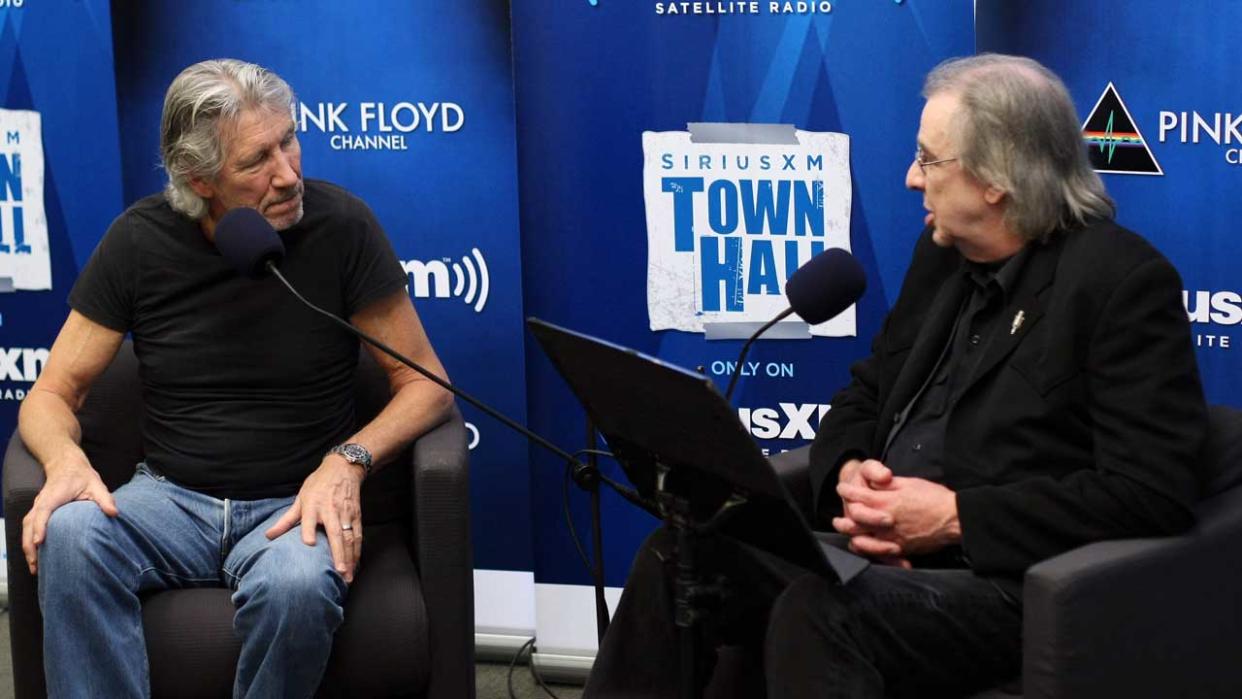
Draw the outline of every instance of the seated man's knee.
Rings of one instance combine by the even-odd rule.
[[[842,628],[855,611],[849,595],[841,585],[830,582],[818,575],[809,573],[798,578],[779,595],[773,604],[768,626],[769,640],[787,637],[791,639],[802,637],[813,628],[817,628],[822,632]]]
[[[343,603],[347,587],[342,577],[334,569],[331,557],[324,555],[318,546],[327,546],[322,542],[315,547],[308,547],[295,537],[293,542],[287,539],[273,543],[271,549],[264,553],[263,561],[247,575],[241,586],[249,589],[251,597],[269,597],[284,604],[329,607],[340,607]]]
[[[111,524],[109,517],[102,512],[94,502],[86,501],[76,501],[65,504],[53,511],[47,523],[43,542],[39,549],[40,567],[45,568],[61,557],[73,561],[81,561],[93,552]]]

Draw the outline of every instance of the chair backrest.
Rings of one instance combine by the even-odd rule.
[[[95,381],[77,415],[82,428],[82,447],[93,465],[111,490],[128,481],[133,474],[135,465],[142,459],[142,429],[144,413],[138,363],[130,340],[126,340],[109,366]]]
[[[1204,453],[1205,480],[1201,496],[1206,499],[1242,484],[1242,410],[1222,405],[1210,405],[1209,410],[1209,432],[1208,441]]]
[[[144,413],[139,365],[130,340],[126,340],[110,365],[94,383],[78,415],[82,430],[82,447],[110,489],[115,489],[130,479],[137,463],[143,459],[142,428]],[[398,520],[407,522],[410,509],[410,470],[406,468],[383,468],[366,480],[362,491],[364,524]],[[386,375],[366,351],[361,351],[355,378],[355,405],[356,423],[360,426],[374,417],[387,404],[390,394]],[[409,464],[408,450],[393,464]]]

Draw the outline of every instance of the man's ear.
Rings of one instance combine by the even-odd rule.
[[[996,205],[1002,202],[1006,196],[1006,191],[994,185],[989,185],[984,193],[985,199],[986,202],[991,205]]]
[[[214,187],[211,182],[201,177],[196,176],[189,178],[188,182],[192,190],[200,197],[204,199],[210,199],[214,197],[215,193]]]

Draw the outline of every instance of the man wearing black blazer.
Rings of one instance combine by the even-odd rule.
[[[927,447],[902,435],[929,392],[925,385],[972,290],[971,262],[952,249],[938,247],[930,230],[920,238],[903,290],[873,345],[873,355],[852,367],[854,380],[833,399],[811,451],[812,480],[821,521],[835,517],[838,530],[856,537],[855,548],[874,555],[920,554],[942,542],[958,545],[975,572],[1018,582],[1028,566],[1079,545],[1102,539],[1175,532],[1190,524],[1189,506],[1195,497],[1194,456],[1204,433],[1204,409],[1176,272],[1162,256],[1138,236],[1102,219],[1024,247],[1022,273],[1000,304],[996,323],[978,346],[979,359],[965,374],[944,413],[939,495],[955,494],[954,535],[922,541],[928,534],[904,531],[898,520],[885,548],[841,517],[842,499],[872,509],[899,507],[900,497],[868,499],[866,471],[887,475],[883,463],[911,458],[894,450],[921,451]]]
[[[1021,668],[1021,579],[1026,568],[1042,559],[1100,539],[1177,533],[1188,526],[1197,489],[1196,460],[1205,437],[1206,413],[1177,272],[1148,242],[1112,222],[1113,204],[1087,160],[1078,120],[1061,80],[1034,60],[985,55],[945,62],[927,77],[915,159],[907,171],[906,186],[921,193],[927,213],[901,293],[873,343],[872,354],[851,367],[852,381],[833,398],[810,452],[816,523],[844,535],[850,549],[876,563],[845,586],[728,544],[709,545],[710,557],[736,584],[715,641],[760,636],[769,697],[963,696],[1016,678]],[[591,696],[672,696],[676,666],[660,641],[676,638],[657,622],[664,606],[659,537],[639,557],[588,689]]]

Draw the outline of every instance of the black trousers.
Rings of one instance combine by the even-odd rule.
[[[722,607],[701,630],[701,668],[709,675],[715,663],[715,647],[740,646],[748,670],[727,682],[713,681],[709,695],[754,697],[764,687],[772,699],[966,696],[1016,678],[1021,670],[1021,607],[992,583],[965,569],[902,569],[874,564],[844,587],[796,566],[731,540],[704,537],[699,544],[700,570],[708,576],[725,575],[728,592]],[[680,672],[677,628],[673,625],[672,557],[675,539],[663,528],[650,537],[638,553],[616,613],[597,656],[584,696],[595,699],[678,697]]]

